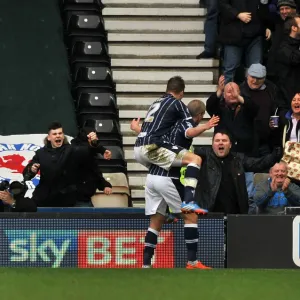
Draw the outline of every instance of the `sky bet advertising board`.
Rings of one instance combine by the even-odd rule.
[[[28,219],[0,219],[0,267],[49,267],[54,268],[67,267],[90,268],[140,268],[142,265],[144,238],[149,223],[148,219]],[[181,224],[167,225],[160,235],[153,263],[154,268],[165,268],[184,267],[186,262],[186,253],[183,235],[183,225]],[[221,220],[214,229],[218,231],[216,235],[212,235],[211,220],[203,220],[201,225],[204,229],[202,233],[202,241],[199,245],[199,254],[202,261],[214,267],[224,267],[224,240],[221,234],[224,227]]]

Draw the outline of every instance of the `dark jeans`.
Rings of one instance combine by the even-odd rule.
[[[225,83],[234,81],[235,72],[239,67],[241,63],[243,57],[245,54],[245,65],[248,69],[252,64],[257,63],[262,63],[262,37],[260,36],[250,40],[245,40],[242,46],[224,45],[224,69]]]
[[[215,54],[216,50],[216,44],[218,32],[218,0],[205,0],[205,5],[207,9],[207,14],[204,26],[205,40],[204,50],[209,53]]]

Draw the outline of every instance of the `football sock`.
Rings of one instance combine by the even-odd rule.
[[[143,261],[143,265],[151,265],[151,260],[154,254],[154,253],[157,243],[159,232],[151,228],[148,228],[147,235],[146,233],[144,246]]]
[[[184,202],[187,203],[194,201],[195,191],[198,181],[198,179],[200,168],[201,167],[196,164],[193,163],[189,164],[188,163],[187,167],[184,180],[185,189],[184,190]]]
[[[198,234],[198,228],[197,224],[185,224],[184,227],[184,236],[187,249],[187,255],[188,261],[189,263],[193,263],[197,262],[197,254]]]

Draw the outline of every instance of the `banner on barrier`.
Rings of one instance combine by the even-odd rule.
[[[125,219],[119,218],[107,219],[96,218],[92,219],[78,218],[67,219],[64,215],[63,219],[58,218],[54,219],[48,218],[33,218],[0,219],[0,267],[47,267],[58,268],[62,267],[93,268],[141,268],[143,261],[144,237],[149,225],[149,219]],[[187,257],[183,228],[183,222],[179,220],[178,224],[168,224],[160,234],[152,263],[154,268],[163,268],[186,267]],[[224,222],[222,218],[213,219],[199,219],[199,237],[198,252],[199,258],[204,264],[217,268],[224,268]]]

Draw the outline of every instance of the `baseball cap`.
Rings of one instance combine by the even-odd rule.
[[[257,64],[252,64],[248,70],[248,75],[249,75],[256,78],[265,78],[266,76],[266,67],[260,64],[261,63],[255,63]]]

